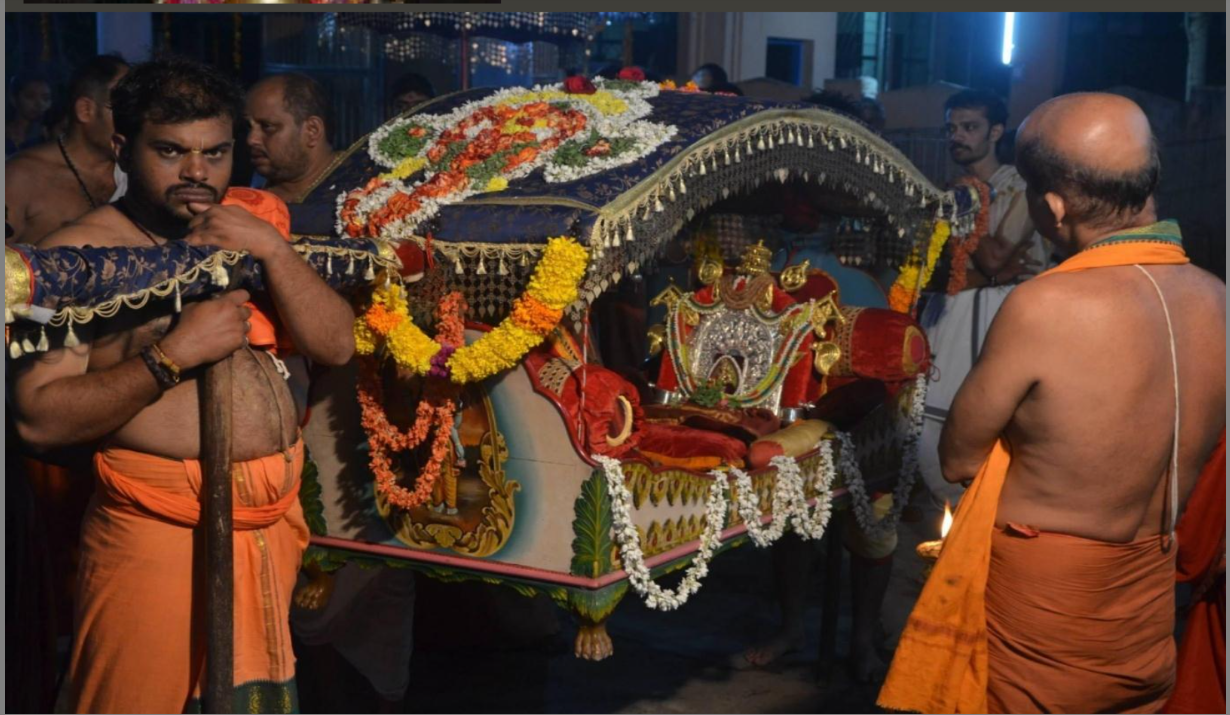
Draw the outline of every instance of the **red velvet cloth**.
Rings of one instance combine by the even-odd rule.
[[[643,426],[639,446],[642,450],[678,458],[710,456],[720,457],[725,463],[732,463],[743,460],[747,452],[747,445],[742,441],[720,433],[695,429],[680,425],[671,425],[648,423]]]
[[[561,356],[548,345],[531,351],[526,356],[524,362],[536,392],[552,401],[561,412],[567,431],[577,451],[587,456],[597,453],[607,456],[618,457],[635,448],[641,437],[640,431],[645,419],[636,387],[617,373],[596,364],[577,365],[559,385],[547,386],[543,380],[543,369],[554,359]],[[625,409],[619,400],[622,395],[632,407],[633,429],[625,442],[612,446],[606,437],[618,437],[625,425]],[[579,421],[581,427],[580,435],[576,434]]]
[[[835,279],[828,273],[819,269],[813,268],[808,271],[808,279],[801,288],[789,294],[796,302],[804,303],[810,300],[822,300],[835,292],[834,298],[840,306],[840,289]]]
[[[842,348],[842,356],[830,372],[830,376],[845,377],[854,376],[896,382],[910,379],[930,369],[930,349],[924,333],[916,321],[908,315],[885,309],[842,307],[847,323],[836,327],[832,339]]]
[[[1226,615],[1225,549],[1226,523],[1226,478],[1225,433],[1224,429],[1221,440],[1203,469],[1177,529],[1178,554],[1176,564],[1177,581],[1193,583],[1197,589],[1211,581],[1212,585],[1191,604],[1178,654],[1175,689],[1163,712],[1170,713],[1226,713],[1225,619]]]
[[[579,412],[584,428],[584,437],[587,454],[601,454],[607,456],[618,457],[635,448],[642,438],[643,416],[638,392],[632,384],[614,372],[597,365],[581,365],[566,381],[559,399],[561,405],[570,417],[569,428],[574,430],[575,418]],[[627,440],[619,445],[611,446],[606,439],[617,437],[624,427],[626,415],[618,397],[625,397],[632,407],[633,430]],[[584,400],[580,399],[583,385]]]

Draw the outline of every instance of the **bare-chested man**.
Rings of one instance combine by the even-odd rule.
[[[287,611],[307,532],[296,496],[303,455],[293,401],[269,354],[247,348],[250,324],[261,317],[245,304],[250,296],[238,290],[218,298],[187,304],[177,317],[171,300],[76,327],[83,345],[42,354],[19,366],[14,391],[21,437],[41,449],[100,439],[105,443],[94,460],[99,489],[84,522],[70,685],[71,706],[81,712],[182,712],[199,693],[205,640],[192,613],[202,597],[193,567],[200,484],[199,377],[204,366],[231,357],[234,383],[233,448],[235,483],[235,680],[240,698],[260,698],[269,709],[293,706],[294,657],[290,649]],[[231,175],[235,122],[242,118],[242,93],[210,67],[171,58],[137,66],[114,88],[115,150],[131,183],[122,201],[96,210],[47,238],[42,246],[150,246],[177,240],[247,251],[262,264],[269,292],[266,313],[274,312],[299,351],[325,366],[345,364],[353,354],[352,309],[304,263],[275,229],[238,206],[217,206]]]
[[[109,98],[110,91],[128,70],[128,65],[120,56],[102,55],[91,60],[77,70],[70,84],[68,127],[63,136],[25,150],[8,159],[5,166],[5,199],[10,223],[14,229],[13,242],[35,244],[42,238],[95,208],[111,201],[122,187],[117,187],[116,161],[110,144],[114,131]]]
[[[57,140],[38,144],[11,157],[5,164],[6,215],[15,232],[5,242],[35,244],[48,234],[115,198],[122,190],[116,179],[124,175],[117,170],[111,145],[113,126],[109,98],[110,90],[128,70],[128,64],[116,55],[104,55],[93,58],[77,69],[71,79],[68,106],[67,131]],[[52,592],[40,596],[53,602],[53,630],[66,645],[72,633],[72,594],[75,587],[80,525],[93,490],[90,474],[90,448],[80,447],[35,459],[24,454],[25,477],[30,481],[37,522],[42,529]],[[23,580],[23,588],[34,589],[41,580],[32,578]]]
[[[1177,224],[1157,221],[1152,198],[1161,166],[1147,117],[1132,101],[1109,94],[1078,94],[1055,98],[1035,110],[1021,126],[1016,154],[1034,224],[1070,257],[1056,269],[1018,287],[999,310],[981,357],[956,396],[940,447],[945,477],[954,483],[973,479],[941,557],[905,632],[881,706],[935,712],[935,701],[904,701],[902,693],[927,689],[917,680],[919,656],[940,669],[937,642],[956,631],[950,618],[947,634],[935,625],[956,612],[954,604],[969,605],[973,575],[985,573],[985,712],[1158,712],[1174,681],[1174,546],[1169,537],[1194,480],[1225,428],[1225,284],[1187,262]],[[989,538],[989,569],[971,556]],[[977,664],[966,678],[950,672],[951,683],[977,683]],[[973,641],[956,636],[953,653]]]
[[[268,77],[257,83],[247,94],[246,111],[249,127],[247,142],[255,171],[266,180],[264,188],[290,203],[299,203],[311,192],[332,167],[337,156],[329,139],[330,111],[327,95],[319,82],[303,74],[285,74]]]

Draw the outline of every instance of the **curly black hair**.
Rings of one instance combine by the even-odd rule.
[[[236,121],[243,117],[244,96],[238,85],[211,66],[178,56],[164,56],[134,66],[112,91],[111,100],[116,132],[130,139],[138,135],[144,123],[174,124],[223,117]]]
[[[990,126],[1001,125],[1006,127],[1008,119],[1008,111],[1007,106],[1003,99],[993,92],[983,89],[968,89],[957,93],[949,97],[945,103],[944,110],[948,112],[957,109],[982,109]]]

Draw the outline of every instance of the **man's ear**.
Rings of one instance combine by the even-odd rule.
[[[97,114],[98,110],[98,105],[94,100],[88,97],[83,96],[78,98],[73,102],[72,111],[76,121],[82,124],[87,124],[93,120]]]
[[[113,153],[118,166],[126,173],[130,173],[131,159],[126,137],[117,133],[112,135],[111,142]]]
[[[998,142],[1003,136],[1005,132],[1005,128],[1003,124],[995,124],[990,126],[989,135],[989,140],[993,143]]]
[[[314,148],[322,143],[326,141],[324,121],[319,117],[315,116],[310,116],[304,121],[303,130],[306,145],[310,148]]]
[[[1047,192],[1043,197],[1057,226],[1062,224],[1067,213],[1066,204],[1065,200],[1059,195],[1052,192]]]

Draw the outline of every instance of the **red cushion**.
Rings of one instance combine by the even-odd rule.
[[[893,382],[911,379],[930,369],[930,348],[924,333],[916,321],[908,315],[885,309],[849,307],[841,307],[847,322],[834,326],[829,337],[841,348],[841,356],[830,372],[831,377],[861,377]]]
[[[705,456],[720,457],[726,464],[742,461],[748,451],[744,442],[724,434],[677,425],[647,423],[641,427],[640,449],[646,451],[678,458]]]

